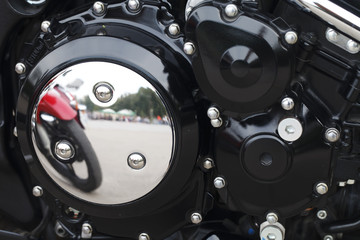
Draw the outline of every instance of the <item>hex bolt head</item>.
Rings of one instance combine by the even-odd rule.
[[[278,218],[277,214],[272,212],[273,213],[268,213],[266,217],[267,222],[271,224],[276,224],[274,223],[278,222]]]
[[[185,54],[189,55],[193,55],[194,54],[196,50],[195,45],[191,42],[186,42],[184,45],[183,49],[185,53]]]
[[[140,6],[140,2],[137,0],[129,0],[128,3],[128,7],[131,11],[135,11],[139,10]]]
[[[328,192],[328,188],[327,184],[323,183],[318,183],[315,188],[316,192],[320,195],[323,195],[327,193]]]
[[[168,28],[168,31],[171,36],[177,36],[180,32],[180,26],[176,23],[171,24]]]
[[[298,41],[298,37],[296,32],[292,31],[288,31],[285,35],[285,40],[288,44],[292,45],[296,43]]]
[[[328,128],[325,132],[325,139],[329,142],[333,143],[338,141],[340,138],[340,134],[339,130],[338,130],[335,128]]]
[[[346,47],[350,52],[355,53],[359,52],[360,50],[360,45],[356,42],[352,40],[348,40],[348,43],[347,41]]]
[[[105,12],[105,7],[104,3],[103,3],[99,1],[98,1],[94,3],[92,9],[93,13],[98,16],[100,16],[104,14]]]
[[[36,197],[41,197],[43,195],[43,191],[42,187],[38,186],[34,186],[32,192],[32,194]]]
[[[18,74],[24,74],[26,71],[26,66],[22,63],[20,62],[16,64],[15,67],[15,72]]]
[[[220,117],[220,111],[215,107],[210,107],[207,111],[207,116],[212,120],[216,119]]]
[[[200,213],[196,212],[195,212],[191,214],[191,222],[195,224],[198,224],[202,222],[202,215]]]
[[[228,4],[225,8],[225,13],[227,17],[231,18],[235,17],[238,13],[238,9],[236,5],[234,4]]]
[[[218,128],[222,126],[223,122],[221,118],[216,118],[218,119],[213,119],[210,121],[212,126],[215,128]]]
[[[329,41],[333,42],[337,42],[338,40],[338,36],[339,36],[338,32],[337,32],[333,29],[328,29],[326,33],[326,37]]]
[[[150,236],[146,233],[141,233],[138,238],[140,240],[150,240]]]
[[[323,240],[334,240],[334,237],[330,235],[325,235],[327,236],[324,236]]]
[[[88,223],[85,223],[82,225],[81,238],[86,239],[91,239],[93,230],[92,226]]]
[[[69,141],[65,140],[61,140],[57,142],[56,141],[55,147],[55,151],[54,151],[57,158],[58,158],[65,161],[69,160],[74,157],[75,153],[75,150],[73,146]]]
[[[220,189],[224,188],[226,183],[225,179],[221,177],[216,177],[214,180],[214,184],[215,188]]]
[[[43,21],[41,24],[41,31],[45,33],[47,33],[49,30],[50,26],[50,22],[46,20],[47,21]]]
[[[281,105],[283,109],[288,111],[293,109],[295,104],[294,105],[294,100],[292,98],[288,97],[284,98],[281,102]]]
[[[114,89],[110,84],[101,82],[95,85],[93,91],[96,98],[96,99],[102,103],[106,103],[112,100],[114,92]]]
[[[327,212],[324,210],[319,210],[317,213],[317,217],[321,220],[322,220],[326,219],[327,215]]]
[[[208,170],[214,167],[214,165],[215,165],[213,160],[210,158],[206,158],[204,162],[203,163],[203,167]]]
[[[139,170],[143,168],[146,164],[146,160],[144,156],[142,154],[138,153],[133,153],[128,156],[128,164],[131,168],[135,170]]]

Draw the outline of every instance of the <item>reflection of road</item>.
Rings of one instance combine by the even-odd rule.
[[[78,190],[62,179],[61,186],[73,194],[89,201],[112,204],[131,201],[144,195],[150,191],[161,181],[169,166],[169,162],[172,152],[172,131],[170,126],[166,125],[159,125],[98,120],[89,120],[85,127],[85,132],[97,155],[101,167],[103,178],[101,186],[91,193],[85,193]],[[138,151],[146,157],[146,166],[140,170],[136,170],[132,169],[128,166],[127,159],[130,154]],[[81,176],[86,177],[84,163],[75,163],[74,166],[76,172]],[[63,178],[57,174],[50,174],[59,179]]]

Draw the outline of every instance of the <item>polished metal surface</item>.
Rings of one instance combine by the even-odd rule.
[[[31,5],[35,5],[33,6],[37,5],[41,5],[46,3],[46,0],[26,0],[27,3]]]
[[[325,21],[330,24],[336,27],[337,29],[359,41],[360,41],[360,18],[354,14],[350,12],[336,4],[328,0],[295,0],[295,2],[306,9],[306,10],[311,12]]]
[[[333,143],[334,142],[338,141],[340,137],[340,131],[335,128],[328,128],[325,132],[325,136],[326,140]]]
[[[328,188],[327,184],[323,183],[318,183],[315,188],[315,189],[318,194],[323,195],[327,193],[328,192]]]
[[[100,16],[104,14],[105,12],[105,7],[104,3],[103,3],[99,1],[98,1],[94,3],[92,9],[94,14],[98,16]]]
[[[210,169],[214,167],[215,166],[214,161],[210,158],[206,158],[203,164],[203,166],[204,168],[209,170]]]
[[[41,164],[49,176],[62,188],[74,196],[87,201],[100,204],[117,204],[126,203],[137,199],[149,193],[163,180],[171,164],[175,143],[175,134],[172,118],[157,90],[150,82],[136,72],[117,64],[105,62],[85,62],[70,67],[55,75],[37,99],[37,104],[33,107],[32,128],[32,139],[36,154]],[[58,161],[55,156],[56,149],[55,144],[62,140],[66,140],[74,147],[75,155],[69,162]],[[100,82],[108,82],[113,88],[113,97],[109,102],[103,103],[94,95],[94,87]],[[86,186],[82,187],[82,181],[98,179],[99,184],[92,187]],[[69,155],[67,150],[63,153],[58,143],[59,154],[67,159]],[[53,97],[56,104],[44,103]],[[137,153],[141,153],[141,159],[135,159]],[[76,179],[69,177],[72,173]]]
[[[273,213],[268,213],[266,217],[266,220],[271,224],[276,224],[274,223],[278,222],[278,218],[277,214]]]
[[[323,220],[327,218],[327,212],[324,210],[319,210],[317,213],[317,217],[321,220]]]
[[[210,121],[212,126],[216,128],[217,128],[221,127],[223,122],[221,118],[216,118],[218,119],[211,119],[211,121]]]
[[[198,224],[202,222],[202,215],[199,213],[195,212],[191,214],[191,222],[195,224]]]
[[[54,230],[57,236],[59,236],[60,238],[64,238],[68,235],[67,234],[61,223],[58,221],[56,221],[54,228]]]
[[[283,109],[288,111],[293,109],[295,104],[294,105],[294,100],[291,98],[287,97],[283,99],[281,103],[281,105]]]
[[[138,10],[140,6],[140,2],[137,0],[129,0],[128,2],[128,6],[130,10],[135,11],[137,11]]]
[[[207,111],[207,115],[211,120],[216,119],[220,117],[220,111],[215,107],[210,107]]]
[[[235,17],[238,13],[238,9],[236,5],[234,4],[228,4],[225,8],[225,13],[227,17],[231,18]]]
[[[84,239],[91,239],[92,235],[92,231],[93,231],[92,227],[89,223],[85,223],[82,225],[81,238]]]
[[[303,131],[303,129],[302,125],[298,119],[294,118],[285,118],[279,122],[278,128],[278,132],[281,138],[286,141],[291,142],[298,140],[301,136]]]
[[[94,92],[96,99],[103,103],[107,103],[111,101],[113,97],[113,93],[114,91],[113,87],[110,84],[103,82],[96,84],[94,88]]]
[[[326,240],[334,240],[334,237],[331,235],[326,235],[326,237],[325,235],[323,239]]]
[[[41,197],[43,195],[43,191],[42,187],[38,186],[37,186],[33,187],[33,188],[32,192],[35,197]]]
[[[141,240],[150,240],[150,236],[146,233],[142,233],[140,234],[138,239]]]
[[[325,35],[328,41],[335,45],[352,54],[356,54],[360,51],[360,47],[359,43],[356,42],[344,35],[339,33],[333,29],[329,28],[328,28]]]
[[[26,66],[22,63],[20,62],[16,64],[15,67],[15,72],[18,74],[22,74],[26,72]]]
[[[214,184],[215,188],[219,189],[224,188],[226,183],[224,178],[220,177],[216,177],[214,180]]]
[[[62,160],[69,160],[74,157],[75,153],[75,149],[74,148],[70,142],[65,140],[59,140],[55,145],[55,153],[56,157]]]
[[[171,24],[168,28],[168,31],[171,36],[177,36],[180,32],[180,26],[176,23]]]
[[[50,22],[48,21],[43,21],[41,24],[41,31],[45,32],[46,33],[47,33],[50,27]]]
[[[186,42],[184,45],[183,49],[185,53],[185,54],[190,55],[194,54],[195,50],[196,50],[195,45],[191,42]]]
[[[296,32],[292,31],[290,31],[286,33],[285,36],[285,41],[289,44],[293,45],[294,44],[298,41],[298,37]]]
[[[191,12],[193,8],[194,8],[202,3],[208,1],[206,0],[188,0],[185,8],[185,19],[186,21]]]

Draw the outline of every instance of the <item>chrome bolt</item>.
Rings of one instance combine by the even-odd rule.
[[[326,37],[329,41],[333,42],[337,42],[338,41],[338,37],[339,35],[336,31],[332,29],[328,29],[326,33]]]
[[[26,71],[26,66],[22,63],[20,62],[16,64],[15,67],[15,72],[18,74],[24,74]]]
[[[224,188],[226,183],[224,178],[220,177],[216,177],[214,180],[214,184],[215,188],[220,189]]]
[[[315,188],[317,193],[321,195],[323,195],[327,193],[328,192],[328,188],[327,184],[323,183],[318,183]]]
[[[137,0],[129,0],[128,3],[128,8],[133,11],[137,11],[140,7],[140,2]]]
[[[85,223],[82,225],[81,238],[86,239],[90,239],[92,236],[92,231],[93,231],[92,227],[89,223]]]
[[[353,53],[356,53],[360,51],[360,47],[358,43],[352,40],[348,40],[347,44],[346,46],[349,51]]]
[[[13,135],[16,137],[18,137],[17,127],[14,127],[13,131]]]
[[[180,32],[180,26],[176,23],[171,24],[168,28],[168,31],[171,36],[177,36]]]
[[[71,159],[75,154],[75,150],[73,146],[69,141],[65,140],[59,140],[55,145],[55,153],[56,157],[62,160],[66,160],[64,161]]]
[[[146,233],[142,233],[140,234],[138,239],[141,240],[150,240],[150,236]]]
[[[195,50],[196,50],[195,45],[191,42],[186,42],[184,45],[183,49],[185,53],[185,54],[190,55],[194,54]]]
[[[110,84],[106,83],[99,83],[95,85],[94,90],[93,89],[96,99],[103,103],[106,103],[110,101],[113,97],[114,90],[112,86]]]
[[[94,3],[92,9],[93,13],[98,16],[103,15],[105,12],[105,7],[104,3],[103,3],[99,1],[98,1]]]
[[[211,121],[211,125],[216,128],[217,128],[221,127],[223,123],[221,118],[216,118],[218,119],[212,119]]]
[[[228,4],[225,8],[225,13],[227,17],[231,18],[235,17],[238,13],[238,9],[236,5],[232,4]]]
[[[292,142],[297,140],[298,139],[302,136],[303,129],[302,125],[298,119],[294,118],[285,118],[279,122],[278,129],[277,129],[280,136],[280,137],[286,141]]]
[[[215,107],[210,107],[207,111],[207,116],[212,120],[216,119],[220,117],[220,111]]]
[[[137,170],[141,169],[145,166],[146,162],[146,160],[144,156],[138,153],[133,153],[128,156],[128,165],[133,169]]]
[[[317,217],[322,220],[326,219],[327,215],[327,212],[324,210],[319,210],[317,213]]]
[[[276,240],[276,235],[272,233],[269,233],[267,236],[267,240]]]
[[[33,188],[32,192],[35,197],[41,197],[43,195],[43,191],[42,187],[38,186],[37,186],[33,187]]]
[[[335,128],[328,128],[325,133],[325,137],[327,141],[332,143],[338,141],[340,137],[340,131]]]
[[[325,235],[327,236],[324,236],[323,240],[334,240],[333,236],[329,235]]]
[[[202,220],[202,215],[200,213],[194,212],[196,213],[192,213],[191,216],[191,222],[195,224],[199,224]]]
[[[50,22],[48,21],[43,21],[41,24],[41,31],[45,32],[46,33],[47,33],[50,27]]]
[[[285,40],[287,43],[292,45],[296,43],[298,39],[297,33],[293,31],[288,31],[285,35]]]
[[[273,213],[268,213],[266,217],[267,222],[269,222],[271,224],[276,224],[274,223],[278,222],[278,218],[277,214]]]
[[[288,97],[284,98],[281,102],[281,105],[283,109],[288,111],[289,110],[293,109],[294,107],[294,100],[292,98]]]
[[[214,167],[214,161],[210,158],[206,158],[204,162],[203,161],[203,166],[204,168],[209,170],[210,169]]]

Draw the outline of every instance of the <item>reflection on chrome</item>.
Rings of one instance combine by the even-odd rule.
[[[102,204],[119,204],[129,202],[139,198],[153,190],[164,178],[170,166],[173,152],[175,136],[172,119],[164,103],[155,88],[144,78],[132,70],[116,64],[104,62],[86,62],[69,67],[52,78],[40,95],[33,111],[32,126],[32,135],[34,147],[41,164],[52,179],[61,187],[73,195],[90,202]]]

